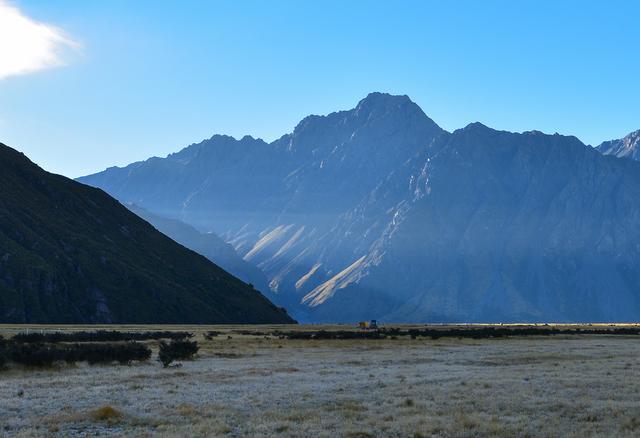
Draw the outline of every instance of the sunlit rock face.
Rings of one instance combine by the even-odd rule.
[[[258,139],[217,136],[164,158],[155,158],[81,178],[82,182],[100,187],[125,202],[132,202],[161,215],[178,218],[205,231],[215,231],[234,247],[238,254],[267,274],[272,299],[288,307],[298,320],[344,322],[372,318],[389,321],[519,321],[636,320],[640,312],[640,222],[640,163],[606,157],[572,137],[535,132],[515,133],[496,131],[476,122],[451,134],[441,129],[408,97],[372,93],[351,110],[304,118],[292,132],[269,144]]]
[[[598,150],[605,155],[612,155],[621,158],[630,158],[636,160],[640,160],[640,130],[631,133],[621,139],[613,140],[604,142],[597,147]]]

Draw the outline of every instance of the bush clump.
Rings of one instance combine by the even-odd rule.
[[[0,369],[4,368],[4,367],[8,361],[8,351],[6,346],[6,342],[0,335]]]
[[[4,349],[6,360],[18,364],[29,367],[49,367],[58,362],[64,362],[71,364],[82,361],[92,364],[117,362],[121,364],[127,364],[133,361],[147,361],[151,356],[151,350],[145,345],[133,342],[121,344],[82,344],[60,345],[5,343]]]
[[[27,343],[48,343],[71,342],[108,342],[131,341],[153,340],[166,339],[180,340],[192,337],[194,333],[184,332],[158,331],[136,332],[127,332],[117,331],[100,330],[96,331],[59,332],[43,333],[20,333],[13,336],[12,340],[16,342]]]
[[[192,359],[194,355],[198,352],[199,348],[196,341],[187,341],[175,340],[168,343],[161,341],[159,347],[158,360],[162,363],[163,367],[167,367],[175,360],[187,360]]]
[[[211,340],[215,337],[219,336],[222,333],[218,331],[209,331],[205,333],[204,336],[206,340]]]
[[[147,361],[151,356],[151,350],[146,346],[142,344],[134,342],[129,342],[122,344],[91,344],[85,345],[79,344],[75,344],[73,352],[76,356],[77,361],[85,361],[91,364],[117,362],[121,364],[128,364],[134,361]]]

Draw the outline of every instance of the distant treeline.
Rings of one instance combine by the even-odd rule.
[[[282,339],[303,340],[385,339],[392,339],[402,337],[439,339],[440,338],[463,338],[478,339],[531,336],[572,335],[640,335],[640,327],[585,328],[522,327],[499,327],[437,328],[421,328],[404,329],[389,327],[384,327],[379,329],[359,330],[328,330],[306,331],[277,331],[270,332],[241,330],[238,334],[258,336],[274,336]]]
[[[640,328],[626,328],[620,327],[608,329],[585,329],[581,328],[571,329],[567,329],[536,327],[482,327],[478,328],[473,328],[429,329],[411,329],[407,330],[407,334],[413,338],[422,337],[427,337],[433,339],[448,337],[480,339],[487,338],[497,338],[513,336],[539,336],[562,335],[581,335],[585,334],[596,335],[640,335]]]
[[[194,333],[182,332],[162,331],[128,332],[100,330],[91,332],[87,331],[67,332],[43,332],[21,333],[14,335],[11,339],[16,342],[25,343],[47,343],[70,342],[104,342],[137,341],[166,339],[179,340],[192,337]]]

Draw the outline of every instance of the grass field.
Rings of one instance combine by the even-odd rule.
[[[157,341],[147,342],[155,352],[152,361],[130,365],[61,366],[50,369],[27,369],[11,366],[0,373],[0,433],[9,436],[275,436],[608,436],[640,436],[640,337],[616,335],[571,335],[470,339],[444,338],[436,340],[404,337],[380,340],[290,340],[268,335],[275,330],[342,330],[346,327],[208,326],[118,326],[119,330],[189,330],[201,346],[197,360],[183,362],[181,367],[162,368],[155,360]],[[44,326],[18,327],[0,326],[0,333],[6,338],[18,332],[52,330]],[[111,327],[56,327],[59,330],[115,329]],[[209,341],[203,335],[210,330],[223,332]]]

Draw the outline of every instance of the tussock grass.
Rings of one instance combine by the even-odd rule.
[[[89,412],[88,417],[94,421],[109,422],[116,422],[120,420],[124,415],[118,410],[110,405],[105,405]]]
[[[369,438],[374,436],[374,435],[368,432],[362,431],[346,431],[342,436],[345,438]]]
[[[578,336],[508,337],[496,339],[421,338],[324,340],[272,339],[241,333],[238,327],[213,327],[220,335],[204,338],[211,327],[188,327],[201,349],[199,360],[185,362],[179,371],[163,369],[152,361],[131,367],[90,367],[84,364],[54,371],[10,369],[2,373],[0,423],[8,425],[8,435],[99,435],[107,432],[127,436],[295,436],[386,436],[475,436],[500,437],[523,436],[637,436],[640,432],[640,345],[636,336]],[[111,420],[93,420],[88,414],[107,400],[113,400],[122,416]],[[257,332],[271,333],[279,328],[261,326]],[[215,353],[231,353],[240,357],[227,357]],[[69,404],[69,410],[59,411],[60,407]]]
[[[179,415],[185,417],[193,417],[198,415],[199,411],[195,405],[188,403],[183,403],[181,404],[180,404],[176,407],[175,412]]]

